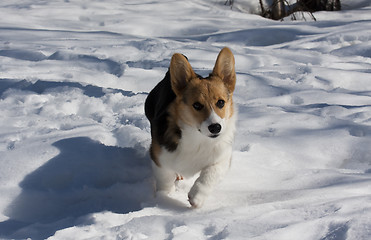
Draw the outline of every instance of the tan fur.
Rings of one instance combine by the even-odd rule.
[[[186,86],[189,81],[197,76],[193,70],[190,64],[187,60],[182,54],[176,53],[172,56],[172,57],[170,65],[170,72],[171,78],[172,88],[176,95],[180,94],[181,92]]]
[[[235,87],[236,79],[235,66],[235,62],[233,54],[229,48],[223,48],[220,52],[219,54],[215,65],[212,74],[221,78],[226,85],[229,90],[230,93],[233,93]]]
[[[219,54],[213,71],[209,78],[203,79],[199,79],[193,70],[191,66],[184,56],[180,54],[174,54],[171,61],[170,68],[172,86],[173,90],[177,96],[176,100],[170,108],[171,115],[174,121],[178,123],[180,121],[191,126],[198,126],[209,117],[212,110],[222,119],[231,117],[234,111],[232,97],[235,86],[236,79],[234,65],[234,58],[232,53],[228,48],[224,48]],[[196,102],[200,103],[205,107],[200,111],[195,110],[192,105]],[[220,100],[225,100],[225,106],[221,109],[216,106],[216,103]]]

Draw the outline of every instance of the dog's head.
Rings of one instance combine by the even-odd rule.
[[[232,98],[236,80],[234,56],[228,48],[223,48],[218,55],[213,71],[208,78],[202,78],[195,73],[192,68],[187,59],[181,54],[176,53],[172,57],[170,65],[170,76],[172,88],[176,96],[176,113],[178,120],[187,125],[193,127],[204,135],[210,137],[215,138],[224,133],[227,122],[233,114],[233,102]]]

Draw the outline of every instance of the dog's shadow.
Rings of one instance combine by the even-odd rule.
[[[139,155],[135,149],[106,146],[88,138],[81,137],[61,140],[53,144],[61,152],[38,169],[26,176],[20,184],[22,190],[19,196],[14,199],[5,212],[9,219],[0,223],[0,237],[22,239],[30,237],[34,239],[44,239],[54,234],[57,230],[76,225],[89,223],[89,213],[101,212],[106,210],[118,213],[125,213],[141,209],[141,203],[152,198],[153,192],[150,179],[150,162],[147,156]]]

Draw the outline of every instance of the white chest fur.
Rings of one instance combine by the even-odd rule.
[[[182,127],[182,136],[177,148],[174,152],[169,152],[164,147],[159,159],[162,168],[167,168],[184,177],[190,177],[201,171],[203,169],[211,165],[224,161],[230,161],[232,152],[232,145],[235,128],[235,118],[233,117],[227,121],[225,132],[216,138],[211,138],[204,135],[197,131],[195,128],[187,126]]]

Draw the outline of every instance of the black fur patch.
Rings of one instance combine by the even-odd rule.
[[[178,145],[179,140],[181,137],[181,131],[179,127],[173,123],[169,123],[169,117],[168,108],[171,103],[175,100],[176,96],[171,87],[170,72],[168,71],[165,76],[163,80],[159,82],[156,86],[149,94],[145,102],[145,112],[146,116],[149,120],[151,125],[151,134],[153,139],[166,148],[169,152],[175,151]]]

